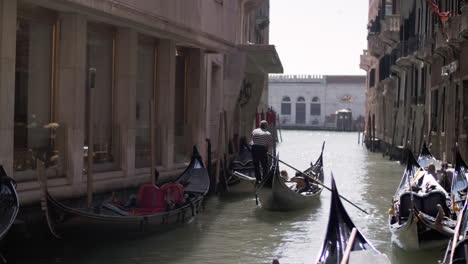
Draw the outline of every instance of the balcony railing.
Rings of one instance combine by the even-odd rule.
[[[382,27],[383,31],[398,32],[400,29],[400,16],[398,15],[388,15],[386,16]]]

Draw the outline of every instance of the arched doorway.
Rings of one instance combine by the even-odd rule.
[[[306,106],[305,99],[304,97],[300,97],[297,99],[296,106],[296,124],[305,124],[306,122]]]

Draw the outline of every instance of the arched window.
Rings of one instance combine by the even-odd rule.
[[[319,97],[316,96],[312,98],[312,101],[310,107],[310,115],[315,116],[320,116],[321,114],[321,106]]]
[[[291,101],[290,97],[286,96],[284,96],[281,103],[281,115],[291,115]]]
[[[297,100],[297,102],[305,102],[305,98],[301,96],[301,98],[300,96]]]

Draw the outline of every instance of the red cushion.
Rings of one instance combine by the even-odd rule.
[[[167,202],[171,202],[175,204],[180,205],[184,204],[184,190],[182,185],[175,183],[171,183],[165,185],[161,188],[164,192],[166,196],[166,200]]]
[[[165,194],[164,191],[155,186],[151,184],[148,184],[141,187],[138,194],[137,205],[138,208],[155,209],[166,209],[167,205],[165,198]]]

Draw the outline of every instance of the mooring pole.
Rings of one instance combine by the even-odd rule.
[[[150,127],[150,148],[151,168],[151,181],[154,186],[156,183],[156,178],[155,153],[155,133],[154,118],[154,114],[155,106],[154,99],[151,99],[149,103],[150,107],[149,111],[150,111],[149,117]]]
[[[88,143],[87,168],[87,205],[89,209],[92,205],[93,195],[93,161],[94,151],[93,128],[93,110],[94,92],[96,73],[96,68],[89,68],[88,78],[89,82],[88,87],[88,113],[87,117],[88,129],[87,133]]]

